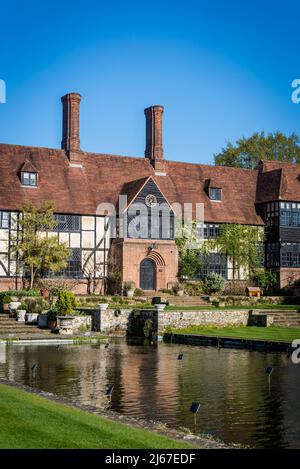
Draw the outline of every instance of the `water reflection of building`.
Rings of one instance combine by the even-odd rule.
[[[175,355],[170,359],[170,354],[160,354],[157,346],[128,346],[124,345],[122,348],[122,368],[119,367],[119,357],[117,353],[114,362],[110,365],[117,368],[113,371],[110,371],[113,376],[118,368],[119,373],[120,387],[119,397],[115,396],[113,400],[114,409],[125,413],[152,419],[166,420],[167,416],[170,421],[174,413],[173,404],[170,409],[170,399],[174,399],[178,394],[178,364]]]
[[[6,363],[3,348],[3,363],[0,358],[0,376],[47,390],[82,402],[101,407],[108,403],[105,393],[107,384],[114,384],[115,388],[112,398],[112,408],[120,412],[145,418],[165,421],[174,426],[183,426],[193,428],[193,419],[189,411],[189,407],[192,401],[197,400],[201,405],[198,421],[198,430],[202,432],[211,432],[227,442],[241,442],[245,444],[267,447],[286,447],[289,443],[293,447],[300,447],[300,404],[298,398],[300,382],[300,367],[292,364],[285,354],[275,353],[252,352],[244,350],[218,349],[211,347],[191,347],[161,344],[157,346],[128,346],[123,342],[119,342],[106,349],[102,346],[63,346],[58,349],[54,346],[6,346]],[[274,366],[274,372],[271,379],[271,392],[269,393],[268,381],[265,371],[267,366]],[[32,378],[31,365],[38,363],[36,377]],[[181,350],[184,354],[182,367],[176,358]]]
[[[5,342],[4,344],[0,344],[0,364],[5,364],[7,359],[7,346]]]

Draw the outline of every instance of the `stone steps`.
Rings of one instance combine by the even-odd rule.
[[[4,327],[0,327],[0,334],[11,333],[18,333],[22,332],[27,333],[38,333],[42,330],[34,326],[28,326],[24,325],[24,326],[15,327],[9,326]]]
[[[15,319],[10,317],[9,314],[5,315],[1,313],[0,320],[0,336],[16,335],[22,334],[26,335],[31,334],[35,335],[36,334],[45,333],[45,332],[49,334],[50,330],[43,331],[36,326],[38,325],[28,324],[23,322],[19,322]]]
[[[1,313],[0,316],[0,322],[3,321],[5,321],[9,319],[13,319],[11,318],[9,313]]]
[[[286,310],[258,310],[260,311],[255,311],[254,314],[263,315],[273,316],[273,321],[274,325],[278,326],[291,327],[300,327],[300,313],[296,311]],[[300,339],[300,335],[299,333],[299,337]]]
[[[177,306],[205,306],[209,305],[209,304],[199,297],[195,296],[185,296],[181,297],[162,293],[163,292],[145,292],[144,295],[146,298],[161,297],[164,301],[168,301],[171,304]]]

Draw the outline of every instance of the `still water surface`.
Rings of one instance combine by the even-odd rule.
[[[102,345],[37,345],[33,346],[11,345],[0,347],[0,377],[36,387],[83,403],[101,407],[110,403],[104,394],[108,385],[115,384],[110,408],[121,413],[164,422],[173,427],[186,427],[195,431],[193,417],[189,411],[191,401],[200,401],[201,407],[197,421],[197,432],[209,434],[228,443],[233,442],[264,448],[300,448],[300,365],[294,365],[284,353],[266,353],[253,351],[164,344],[146,346],[128,344],[124,341],[115,341],[106,349]],[[265,371],[268,366],[274,367],[270,388]],[[35,362],[38,366],[35,376],[30,369]],[[181,351],[184,355],[183,363],[178,361],[177,357]]]

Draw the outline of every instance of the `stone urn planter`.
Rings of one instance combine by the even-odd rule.
[[[99,304],[99,308],[101,312],[105,312],[109,306],[109,304]]]
[[[21,302],[17,301],[11,301],[13,302],[9,303],[9,310],[11,315],[14,316],[16,315],[17,308],[21,305]]]
[[[59,333],[65,335],[72,335],[74,330],[74,324],[75,316],[57,316],[57,320],[59,321]]]
[[[25,322],[26,310],[17,310],[17,321],[20,322]]]
[[[154,307],[157,312],[161,312],[164,311],[164,310],[166,306],[165,304],[157,304],[155,305],[154,306]]]
[[[47,314],[39,314],[38,317],[38,327],[41,328],[47,328],[48,326],[48,318]]]
[[[128,289],[126,292],[126,296],[129,298],[133,298],[134,294],[134,290],[132,289]]]
[[[178,290],[177,294],[179,297],[183,297],[184,295],[184,290],[180,290],[182,289]]]
[[[26,321],[31,324],[35,324],[38,323],[38,318],[39,314],[37,313],[28,313],[27,311],[26,317]]]
[[[9,303],[9,309],[12,311],[16,311],[17,309],[21,304],[21,302],[17,301],[11,301],[13,302]]]

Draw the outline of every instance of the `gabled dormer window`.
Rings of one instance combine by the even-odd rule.
[[[209,190],[209,196],[212,201],[221,201],[222,199],[222,189],[220,188],[216,188],[210,187]]]
[[[21,181],[23,186],[36,187],[37,185],[37,179],[38,181],[37,173],[35,172],[31,172],[23,171],[21,174]]]
[[[26,187],[37,187],[38,185],[38,170],[33,163],[33,162],[27,159],[21,166],[18,172],[18,175],[22,185]]]

